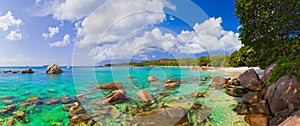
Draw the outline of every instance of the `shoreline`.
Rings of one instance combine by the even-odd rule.
[[[219,67],[210,67],[213,68],[208,71],[215,72],[220,72],[225,73],[225,78],[238,78],[240,74],[241,74],[246,71],[250,69],[254,69],[256,72],[260,77],[263,76],[264,70],[263,70],[258,67],[231,67],[227,68]]]

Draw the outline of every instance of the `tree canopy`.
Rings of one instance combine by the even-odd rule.
[[[271,81],[273,81],[279,78],[274,76],[277,76],[287,74],[296,74],[300,79],[300,73],[296,68],[300,63],[299,59],[300,59],[300,40],[299,36],[300,32],[300,0],[236,0],[235,2],[236,10],[235,14],[240,20],[242,27],[238,30],[240,30],[240,38],[243,44],[251,48],[255,51],[255,56],[251,57],[252,63],[256,62],[259,67],[263,68],[276,61],[278,65],[272,73]],[[274,71],[280,72],[275,74]],[[292,62],[288,64],[286,62]],[[279,70],[284,69],[286,70]]]

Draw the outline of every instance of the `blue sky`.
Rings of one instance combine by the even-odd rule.
[[[0,66],[24,66],[41,65],[55,63],[62,65],[66,65],[70,61],[74,65],[93,65],[97,63],[136,61],[166,57],[172,58],[187,57],[197,57],[201,55],[211,55],[221,53],[229,54],[234,51],[240,48],[241,44],[238,38],[239,33],[237,29],[240,25],[237,18],[234,15],[234,0],[227,1],[221,0],[195,0],[191,1],[173,0],[141,0],[137,1],[133,0],[84,0],[10,0],[8,1],[0,1]]]

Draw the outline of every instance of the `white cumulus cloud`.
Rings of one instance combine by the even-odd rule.
[[[22,20],[20,19],[16,19],[13,15],[11,11],[8,11],[5,15],[1,16],[0,17],[0,29],[2,29],[2,31],[7,31],[9,27],[14,26],[18,27],[20,27],[18,26],[22,24]]]
[[[10,32],[6,37],[7,40],[14,41],[21,40],[22,38],[22,34],[17,32],[19,32],[18,28],[17,30],[10,31]]]
[[[49,38],[51,38],[55,35],[59,33],[59,28],[57,27],[49,27],[48,30],[49,33],[43,33],[42,36],[43,37],[46,39]]]
[[[223,52],[228,52],[230,53],[240,48],[242,45],[238,38],[239,34],[231,31],[225,31],[221,25],[223,19],[219,18],[211,18],[200,24],[196,23],[194,26],[194,31],[183,31],[179,34],[173,34],[167,33],[158,28],[155,28],[150,31],[146,31],[140,36],[135,37],[132,41],[127,41],[114,44],[113,45],[109,44],[100,46],[95,48],[91,51],[90,55],[95,57],[98,61],[112,60],[129,60],[134,55],[139,55],[144,56],[145,53],[149,53],[158,50],[155,48],[160,48],[172,54],[194,54],[206,52],[215,52],[219,51]],[[143,50],[143,53],[137,54],[137,52]]]
[[[164,10],[165,8],[176,9],[172,4],[164,0],[114,0],[115,1],[108,2],[103,6],[95,11],[94,13],[83,20],[78,28],[78,32],[77,36],[79,37],[79,42],[78,40],[77,45],[82,47],[87,46],[93,46],[97,45],[100,41],[104,43],[113,43],[118,41],[122,39],[128,32],[133,30],[151,25],[158,24],[164,21],[166,17]]]
[[[70,40],[70,36],[71,35],[67,34],[63,37],[63,40],[52,43],[49,44],[50,47],[58,47],[65,46],[69,45],[71,41]]]

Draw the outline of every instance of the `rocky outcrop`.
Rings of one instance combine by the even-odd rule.
[[[287,109],[290,111],[292,111],[297,108],[300,104],[300,100],[298,96],[297,95],[297,91],[298,93],[300,89],[300,85],[297,81],[297,79],[295,75],[286,75],[282,77],[274,84],[270,85],[265,96],[266,101],[267,100],[270,107],[272,113],[275,114],[280,111]]]
[[[269,125],[272,126],[277,126],[283,122],[287,119],[290,117],[288,116],[294,115],[292,114],[296,111],[290,112],[288,112],[288,109],[281,111],[276,114],[273,118],[269,120]]]
[[[262,76],[262,81],[265,85],[266,84],[270,77],[272,69],[273,70],[277,65],[275,61],[274,63],[273,63],[266,68],[265,67],[263,78]]]
[[[154,76],[150,76],[147,78],[147,82],[154,82],[158,80],[158,78]]]
[[[262,114],[258,114],[250,113],[251,114],[247,114],[244,119],[246,119],[244,120],[252,126],[268,126],[268,121],[267,116]]]
[[[125,91],[121,90],[116,90],[114,91],[109,95],[105,97],[104,103],[119,102],[123,101],[125,99],[126,95],[125,96]]]
[[[235,108],[232,110],[235,112],[239,115],[244,115],[250,113],[249,106],[244,103],[240,102],[239,102]]]
[[[254,103],[258,103],[260,101],[260,97],[258,93],[256,92],[248,92],[250,93],[246,94],[242,97],[242,101],[246,103],[253,104]]]
[[[250,109],[251,107],[252,112],[259,114],[261,114],[270,115],[270,111],[269,106],[266,100],[261,100],[257,103],[255,103],[251,104]]]
[[[26,69],[23,71],[22,70],[22,74],[31,74],[35,72],[30,68],[28,68]]]
[[[168,107],[170,108],[166,108],[154,109],[148,112],[139,113],[135,115],[133,122],[132,120],[132,125],[139,125],[143,126],[148,125],[162,126],[169,125],[173,125],[175,124],[182,119],[185,115],[186,114],[184,109],[180,107]]]
[[[46,70],[46,73],[49,74],[59,74],[63,72],[59,66],[55,64],[52,64],[48,66]]]
[[[112,82],[107,84],[101,85],[96,86],[95,89],[104,89],[117,90],[122,88],[122,84],[123,83],[119,82],[115,81],[117,82]]]
[[[289,117],[283,122],[278,126],[295,126],[300,124],[300,110],[298,110],[298,111],[293,114],[293,115]]]
[[[224,77],[220,76],[214,76],[216,77],[212,77],[212,81],[210,85],[211,87],[218,88],[223,88],[223,86],[226,82],[226,79]]]
[[[245,89],[243,88],[239,88],[235,87],[233,88],[227,88],[226,90],[226,94],[227,94],[234,97],[242,97],[249,92]]]
[[[261,80],[260,79],[258,75],[255,71],[254,69],[250,69],[246,71],[239,76],[239,81],[242,87],[246,88],[253,91],[261,91],[265,86]]]
[[[143,102],[148,103],[153,100],[153,98],[149,92],[145,90],[142,90],[136,93],[136,94],[139,99]]]

